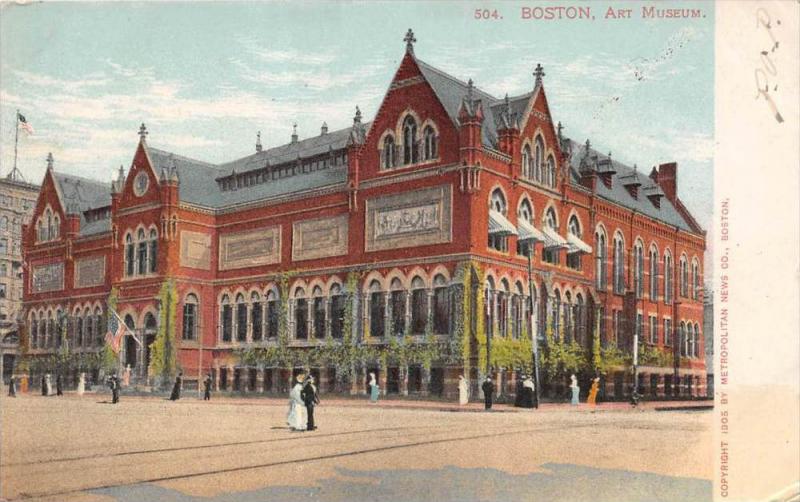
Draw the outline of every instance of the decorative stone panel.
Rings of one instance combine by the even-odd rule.
[[[228,270],[263,265],[279,263],[281,258],[280,253],[281,246],[280,237],[280,226],[272,226],[251,231],[219,235],[219,270]]]
[[[205,233],[182,230],[181,234],[180,263],[182,267],[209,270],[211,261],[211,236]]]
[[[64,289],[64,262],[58,262],[33,267],[31,290],[34,293],[39,293],[62,290]]]
[[[344,255],[348,252],[348,214],[334,217],[300,221],[293,223],[292,254],[292,261],[298,261]]]
[[[103,285],[105,281],[105,256],[97,256],[93,257],[83,258],[75,261],[74,276],[74,289],[91,287]]]

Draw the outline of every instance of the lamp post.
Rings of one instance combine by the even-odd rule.
[[[538,409],[540,392],[539,377],[538,350],[538,337],[535,320],[535,307],[533,299],[534,289],[532,274],[532,256],[534,241],[530,240],[527,245],[527,264],[529,295],[530,321],[532,341],[532,362],[534,375],[534,408]]]

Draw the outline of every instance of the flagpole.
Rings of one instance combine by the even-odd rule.
[[[13,169],[12,173],[16,172],[17,168],[17,161],[18,141],[19,119],[19,110],[17,108],[15,118],[15,141],[14,158],[14,162]]]

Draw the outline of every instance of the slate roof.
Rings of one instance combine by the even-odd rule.
[[[68,212],[73,206],[78,209],[80,216],[80,236],[92,235],[110,230],[110,218],[89,222],[85,218],[84,213],[88,210],[111,206],[110,183],[105,183],[82,177],[53,171],[53,175],[56,182],[62,203]]]
[[[147,151],[156,173],[160,173],[162,168],[169,170],[173,165],[177,168],[179,179],[179,194],[181,201],[209,208],[220,208],[257,201],[329,186],[346,184],[347,175],[345,166],[332,167],[307,173],[303,173],[237,189],[222,191],[215,178],[230,174],[230,168],[220,166],[178,155],[148,146]]]
[[[694,233],[692,226],[684,218],[671,202],[666,197],[662,197],[659,208],[655,207],[647,196],[656,193],[663,194],[663,190],[657,185],[653,179],[641,172],[635,173],[640,185],[638,198],[634,198],[624,186],[626,182],[634,179],[634,169],[598,152],[590,147],[588,153],[588,158],[591,159],[596,156],[598,162],[611,160],[611,166],[616,173],[612,177],[611,189],[599,180],[596,184],[596,194],[605,199],[682,229]],[[565,137],[565,142],[569,155],[571,182],[575,185],[579,185],[581,164],[587,153],[585,146]],[[590,165],[594,163],[590,159]]]

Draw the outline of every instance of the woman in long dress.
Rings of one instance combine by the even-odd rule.
[[[534,404],[534,399],[535,387],[533,381],[530,377],[526,377],[522,384],[522,393],[523,397],[522,402],[522,407],[529,408],[533,408]]]
[[[593,407],[596,405],[596,399],[599,389],[599,377],[595,377],[592,382],[587,401],[587,405],[588,404]]]
[[[289,411],[287,417],[287,424],[292,431],[304,431],[307,427],[307,420],[305,404],[302,397],[304,375],[297,376],[295,385],[290,392],[289,407]]]
[[[469,400],[469,387],[464,375],[460,375],[458,387],[459,391],[459,404],[463,406],[467,404]]]
[[[570,388],[572,392],[571,405],[579,405],[579,390],[580,390],[578,385],[576,376],[573,373],[570,378],[571,378],[571,383]]]
[[[76,391],[77,395],[83,395],[85,391],[85,373],[81,372],[79,376],[79,379]]]
[[[370,403],[377,403],[379,395],[379,387],[377,383],[375,374],[372,372],[369,373],[370,379],[369,383],[370,389]]]
[[[179,372],[177,376],[170,396],[170,400],[176,401],[180,399],[180,395],[182,383],[182,372]]]

